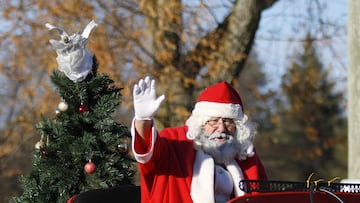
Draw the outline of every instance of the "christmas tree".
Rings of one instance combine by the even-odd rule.
[[[98,64],[96,59],[86,48],[87,39],[91,31],[97,24],[91,21],[81,34],[68,35],[63,31],[51,25],[47,24],[48,29],[57,29],[61,35],[61,41],[50,40],[58,55],[57,60],[60,70],[55,70],[50,78],[61,96],[61,100],[53,117],[42,116],[42,120],[35,126],[39,133],[40,141],[36,143],[33,158],[32,167],[29,173],[20,179],[24,190],[22,195],[14,198],[14,202],[43,202],[65,202],[72,197],[87,190],[132,184],[135,171],[135,162],[127,156],[127,145],[125,141],[130,135],[127,127],[113,120],[112,115],[120,104],[121,88],[116,87],[113,80],[105,74],[97,74]]]

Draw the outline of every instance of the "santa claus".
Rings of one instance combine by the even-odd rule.
[[[226,82],[219,83],[206,88],[200,95],[191,115],[184,126],[172,128],[166,128],[159,132],[154,126],[153,118],[161,103],[165,99],[164,95],[157,97],[155,81],[148,77],[142,79],[134,86],[133,93],[135,116],[131,129],[132,137],[132,150],[139,165],[141,176],[141,202],[163,203],[202,203],[225,202],[234,197],[243,195],[245,193],[239,189],[239,181],[245,179],[268,179],[265,170],[253,146],[252,142],[255,135],[255,131],[244,112],[242,101],[237,91]]]

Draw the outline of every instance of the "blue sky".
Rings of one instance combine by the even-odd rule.
[[[325,68],[326,66],[331,72],[330,77],[338,82],[338,89],[343,91],[346,86],[347,68],[348,64],[347,55],[347,0],[341,0],[331,1],[323,0],[281,0],[265,11],[262,15],[260,26],[256,37],[254,49],[259,56],[260,61],[263,63],[263,69],[270,79],[269,88],[276,89],[280,84],[281,75],[285,72],[291,60],[295,53],[301,51],[301,43],[299,40],[303,39],[308,30],[317,40],[315,44],[319,55]]]

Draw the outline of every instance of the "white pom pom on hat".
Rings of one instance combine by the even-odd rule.
[[[240,96],[234,88],[228,83],[224,81],[208,87],[200,94],[196,104],[192,112],[192,116],[220,117],[227,118],[237,119],[241,119],[244,114],[244,110],[242,102]]]

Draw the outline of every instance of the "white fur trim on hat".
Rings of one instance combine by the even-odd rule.
[[[235,119],[241,119],[243,116],[242,108],[240,104],[224,103],[211,102],[205,101],[200,102],[196,103],[195,107],[192,113],[193,116],[200,116],[215,117],[219,117]]]

